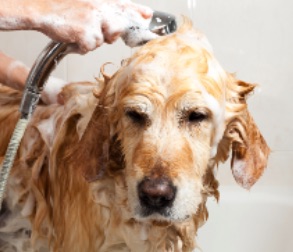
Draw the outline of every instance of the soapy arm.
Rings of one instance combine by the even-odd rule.
[[[10,87],[17,90],[24,90],[25,83],[29,73],[29,69],[26,65],[21,62],[10,57],[4,54],[0,50],[0,84]],[[58,78],[50,77],[49,78],[46,85],[41,95],[42,101],[47,104],[58,103],[58,94],[62,89],[62,88],[69,83],[65,81]]]
[[[154,11],[149,8],[135,3],[129,0],[8,0],[0,0],[0,30],[38,30],[56,41],[76,44],[78,53],[85,53],[101,46],[104,42],[108,43],[112,43],[125,33],[132,26],[148,27]],[[142,40],[149,40],[154,38],[154,34],[150,32],[144,32]]]
[[[11,87],[15,89],[22,90],[23,90],[25,82],[29,72],[29,68],[22,63],[22,62],[15,60],[10,57],[7,56],[0,51],[0,83]]]

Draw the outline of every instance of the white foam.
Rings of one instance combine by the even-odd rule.
[[[102,10],[103,10],[103,20],[109,27],[116,26],[116,29],[122,32],[121,36],[124,41],[128,46],[133,47],[141,44],[142,42],[157,38],[158,36],[149,30],[150,19],[143,19],[140,14],[132,9],[126,9],[123,11],[115,5],[105,5]]]
[[[61,79],[53,77],[49,77],[49,78],[46,84],[42,93],[42,100],[47,104],[59,103],[58,102],[58,95],[62,90],[62,88],[69,83]]]
[[[24,28],[23,22],[20,18],[14,17],[0,17],[0,30],[14,30]]]
[[[225,101],[223,97],[223,103],[220,103],[217,99],[207,92],[207,91],[203,86],[199,85],[203,97],[208,107],[212,112],[213,118],[213,126],[215,131],[213,141],[211,144],[211,150],[210,155],[212,159],[217,153],[217,148],[219,143],[223,136],[225,129]]]
[[[51,116],[47,119],[43,120],[39,123],[37,127],[39,131],[41,134],[42,138],[46,144],[48,148],[52,149],[51,148],[53,145],[54,136],[56,135],[55,128],[55,120],[56,120],[55,116]]]
[[[246,171],[246,168],[247,164],[245,160],[242,160],[234,158],[233,160],[233,164],[232,168],[233,174],[236,180],[237,180],[241,181],[241,185],[246,189],[250,189],[250,188],[252,184],[248,175]]]
[[[174,220],[182,220],[187,217],[185,216],[190,216],[194,214],[196,212],[199,205],[202,201],[201,190],[201,186],[193,179],[195,178],[189,178],[185,176],[181,176],[178,185],[178,189],[175,200],[173,204],[172,211],[170,212],[171,216]]]
[[[21,62],[16,60],[13,60],[9,65],[7,69],[6,76],[6,84],[14,88],[19,89],[20,87],[16,85],[19,83],[14,83],[15,78],[16,78],[15,74],[15,70],[18,68],[20,68],[24,70],[25,71],[29,72],[29,71],[28,67]],[[23,85],[25,84],[24,82]]]
[[[26,217],[30,216],[33,212],[35,205],[35,198],[33,194],[31,193],[33,192],[29,192],[29,194],[26,200],[22,210],[21,211],[21,215],[25,217]]]
[[[142,223],[140,231],[140,239],[143,241],[147,241],[148,237],[148,229],[149,229],[147,224],[143,223]]]

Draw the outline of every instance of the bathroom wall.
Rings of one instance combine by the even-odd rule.
[[[249,107],[264,136],[267,140],[272,150],[268,169],[260,181],[259,185],[293,185],[293,170],[292,166],[293,160],[293,116],[291,111],[293,107],[293,102],[291,98],[293,91],[293,85],[291,81],[291,75],[293,68],[293,34],[292,30],[293,18],[292,12],[293,8],[293,2],[289,0],[247,0],[243,1],[227,0],[191,0],[187,1],[153,0],[137,0],[136,2],[145,4],[157,10],[161,10],[177,14],[180,21],[180,15],[184,14],[192,18],[196,26],[206,34],[214,48],[215,53],[218,59],[227,71],[236,73],[239,78],[246,81],[259,84],[259,88],[249,100]],[[121,40],[112,45],[105,45],[95,51],[83,56],[79,55],[71,55],[66,57],[57,68],[53,75],[69,81],[92,80],[98,75],[100,66],[106,62],[113,62],[118,66],[123,58],[130,56],[134,49],[127,48]],[[50,40],[38,32],[22,31],[0,32],[0,50],[9,55],[24,62],[28,65],[32,65],[37,56]],[[222,184],[234,184],[229,169],[229,165],[219,167],[219,178]],[[193,10],[188,9],[188,2],[194,2],[197,7]]]

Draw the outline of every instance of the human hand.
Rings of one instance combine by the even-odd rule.
[[[150,8],[134,3],[129,0],[50,0],[28,0],[32,1],[31,6],[37,6],[36,12],[31,15],[34,29],[38,30],[57,41],[76,44],[78,46],[77,51],[80,53],[85,53],[101,46],[104,42],[108,43],[112,43],[121,36],[128,39],[124,42],[130,46],[135,46],[143,42],[154,38],[157,36],[148,30],[148,28],[153,12]],[[131,32],[130,27],[140,27],[140,34],[136,34],[136,39],[132,36],[125,36],[125,34]]]

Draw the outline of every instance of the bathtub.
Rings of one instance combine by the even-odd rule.
[[[198,230],[197,244],[201,248],[195,251],[212,252],[293,252],[293,186],[256,186],[249,191],[242,189],[236,185],[234,186],[220,186],[220,192],[221,196],[218,204],[215,200],[209,199],[208,204],[209,218],[205,225]]]

